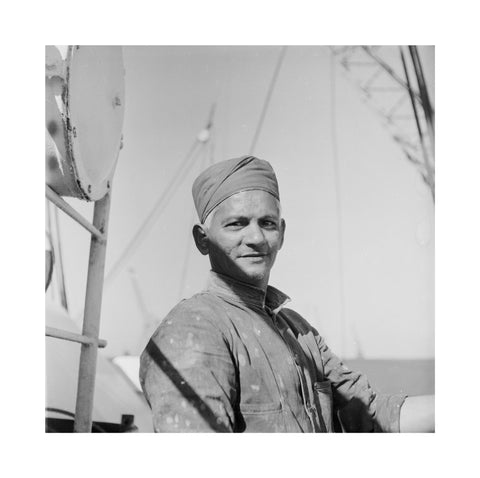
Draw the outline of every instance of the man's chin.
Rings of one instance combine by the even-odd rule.
[[[268,281],[269,271],[262,265],[261,267],[253,265],[246,267],[240,267],[236,264],[232,264],[229,268],[215,269],[212,270],[222,273],[236,280],[258,287],[263,288],[261,287],[266,286],[265,281],[269,282]]]
[[[261,284],[265,281],[265,279],[267,276],[267,272],[263,269],[259,270],[254,268],[252,269],[242,270],[244,279],[240,279],[246,282],[247,282],[257,286]]]

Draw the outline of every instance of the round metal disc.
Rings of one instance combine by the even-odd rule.
[[[70,66],[67,79],[68,85],[66,108],[69,121],[67,128],[71,156],[76,172],[77,182],[83,193],[91,200],[97,200],[104,196],[108,190],[112,179],[121,145],[124,110],[124,71],[121,47],[103,46],[83,46],[70,49]]]
[[[100,200],[109,190],[121,146],[125,99],[124,86],[124,70],[121,46],[70,46],[62,50],[52,46],[47,50],[46,77],[46,181],[58,194],[90,200]]]

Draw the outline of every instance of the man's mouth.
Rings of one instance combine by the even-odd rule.
[[[245,260],[248,263],[255,263],[262,264],[266,263],[268,254],[264,253],[249,253],[241,256],[241,259]]]

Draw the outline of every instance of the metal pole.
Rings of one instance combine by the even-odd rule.
[[[106,248],[107,230],[111,195],[111,191],[100,200],[95,203],[94,210],[93,224],[102,234],[102,240],[93,234],[91,240],[83,325],[83,335],[98,341],[103,288]],[[96,370],[98,347],[94,345],[81,344],[81,348],[74,427],[74,432],[91,432]]]

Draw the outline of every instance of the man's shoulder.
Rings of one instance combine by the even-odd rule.
[[[187,299],[183,299],[173,307],[164,320],[173,319],[179,317],[196,318],[196,316],[203,318],[211,317],[216,313],[218,313],[221,308],[215,296],[206,292],[200,292]]]
[[[221,311],[217,310],[219,306],[216,302],[214,297],[207,293],[198,293],[188,299],[185,299],[176,304],[159,324],[150,338],[150,342],[163,349],[168,349],[172,344],[172,347],[180,342],[189,336],[200,338],[211,341],[219,341],[223,342],[223,339],[228,332],[227,328],[222,324]]]
[[[202,292],[181,301],[175,305],[161,322],[158,328],[163,328],[167,326],[182,327],[187,327],[191,326],[198,327],[216,327],[221,329],[222,322],[225,315],[221,302],[213,295],[206,292]]]

